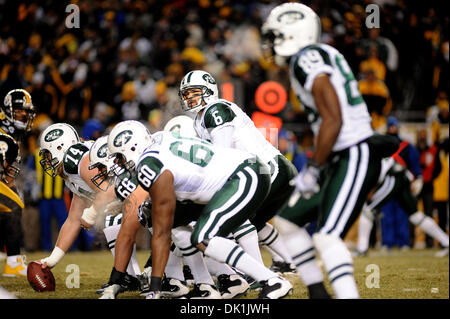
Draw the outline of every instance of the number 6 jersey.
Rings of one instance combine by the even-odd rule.
[[[344,57],[334,48],[325,44],[314,44],[304,48],[291,58],[290,65],[290,74],[291,84],[298,98],[305,109],[314,134],[317,136],[321,120],[318,113],[312,93],[312,88],[315,78],[320,74],[328,74],[331,82],[336,92],[339,101],[342,119],[342,126],[340,132],[332,150],[339,151],[347,148],[373,135],[373,131],[371,125],[371,118],[368,112],[367,107],[358,89],[358,83]]]
[[[255,160],[254,156],[249,153],[234,149],[225,148],[214,146],[209,142],[196,138],[181,137],[170,132],[163,131],[153,134],[152,137],[156,142],[146,149],[139,159],[137,167],[137,174],[139,183],[144,189],[148,191],[152,185],[165,170],[169,170],[174,175],[174,185],[176,197],[178,201],[189,200],[200,203],[207,203],[211,198],[224,184],[228,178],[236,169],[241,164],[246,160]]]

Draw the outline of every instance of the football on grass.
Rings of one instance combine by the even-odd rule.
[[[41,264],[37,262],[33,261],[28,264],[27,269],[27,277],[30,284],[33,289],[38,292],[55,291],[55,280],[54,276],[51,271],[49,267],[43,269]]]

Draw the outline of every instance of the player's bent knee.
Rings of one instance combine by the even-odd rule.
[[[290,221],[280,216],[275,216],[273,219],[273,226],[277,229],[279,234],[282,236],[288,236],[295,233],[298,233],[302,228]]]
[[[409,221],[413,224],[417,226],[418,225],[424,220],[426,216],[422,213],[422,212],[418,211],[417,212],[409,216]]]

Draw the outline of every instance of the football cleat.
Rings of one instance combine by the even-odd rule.
[[[271,267],[270,265],[270,270],[279,274],[292,273],[296,273],[296,268],[293,264],[282,261],[281,262],[277,261],[273,261]]]
[[[139,280],[139,288],[140,296],[147,296],[150,292],[151,291],[150,288],[149,278],[145,272],[144,271],[141,275],[137,275],[137,279]]]
[[[292,293],[293,289],[292,284],[287,280],[283,278],[279,277],[273,277],[268,280],[262,282],[263,286],[259,294],[258,299],[279,299],[283,298]]]
[[[240,276],[236,274],[232,275],[227,275],[223,274],[218,276],[218,281],[219,291],[223,299],[231,299],[245,294],[250,289],[250,285]]]
[[[138,278],[131,276],[127,273],[124,278],[122,283],[120,285],[120,289],[119,293],[125,292],[128,291],[135,291],[140,290],[140,282]],[[97,291],[96,289],[96,294],[101,294],[104,292],[105,288],[109,287],[111,285],[108,281],[108,283],[101,284],[103,285]]]
[[[215,285],[205,284],[194,284],[194,288],[185,296],[184,295],[183,299],[222,299],[222,297],[220,293],[217,289]]]
[[[435,252],[435,257],[439,257],[441,258],[449,255],[449,247],[446,247],[444,248],[436,253]]]
[[[183,267],[183,274],[186,282],[189,287],[193,286],[195,281],[194,282],[194,278],[192,274],[189,266],[185,265]]]
[[[161,289],[160,293],[161,297],[170,298],[179,298],[184,296],[188,294],[189,293],[189,289],[185,282],[183,282],[177,279],[164,277],[162,281]]]
[[[98,299],[116,299],[117,295],[121,292],[122,287],[120,285],[116,284],[111,284],[113,285],[107,285],[109,286],[105,287],[102,293],[102,296]]]
[[[25,263],[25,256],[19,256],[16,258],[16,262],[12,265],[6,263],[3,274],[4,277],[27,277],[27,266]]]

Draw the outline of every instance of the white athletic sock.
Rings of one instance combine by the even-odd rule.
[[[11,256],[7,256],[7,261],[6,261],[9,266],[13,268],[17,267],[22,262],[19,262],[19,257],[20,259],[20,261],[24,262],[23,261],[20,257],[21,257],[21,255],[15,255]]]
[[[248,221],[243,224],[235,231],[233,233],[234,238],[243,249],[256,260],[262,264],[263,262],[259,245],[258,240],[258,234],[254,225]]]
[[[320,254],[323,263],[328,274],[328,277],[335,293],[336,297],[339,299],[355,299],[359,298],[359,294],[353,274],[353,263],[351,255],[344,243],[339,237],[319,233],[313,235],[313,241],[317,250]]]
[[[214,282],[209,272],[203,257],[203,252],[198,251],[191,255],[183,255],[183,263],[188,266],[189,266],[193,277],[196,284],[200,284],[202,283],[207,284],[214,285]]]
[[[373,220],[374,216],[372,212],[370,211],[364,211],[364,209],[360,215],[358,225],[358,233],[357,250],[360,252],[364,252],[368,250],[369,246],[370,235],[373,225]]]
[[[115,246],[117,237],[120,230],[121,225],[115,225],[113,226],[107,227],[103,229],[103,231],[105,235],[108,247],[111,251],[111,252],[114,258],[115,256]],[[134,244],[132,253],[126,271],[129,275],[136,277],[137,275],[141,273],[136,254],[136,244]]]
[[[216,261],[216,260],[207,256],[205,256],[204,260],[210,274],[217,277],[223,274],[228,275],[232,275],[237,273],[228,265],[224,263]]]
[[[210,240],[204,254],[220,262],[224,262],[231,266],[259,281],[264,281],[277,276],[277,275],[247,253],[238,245],[232,241],[221,237],[215,237]]]
[[[309,286],[313,284],[320,283],[324,280],[322,271],[317,262],[315,255],[314,245],[311,237],[305,229],[281,217],[277,217],[274,221],[277,226],[280,230],[280,234],[285,244],[287,249],[292,257],[293,262],[296,266],[297,272],[306,286]]]
[[[423,212],[418,211],[410,216],[409,219],[411,223],[422,228],[425,233],[435,239],[438,240],[441,245],[445,247],[449,247],[449,237],[435,222],[431,217],[425,215]]]
[[[185,280],[184,275],[182,269],[182,258],[178,256],[177,256],[171,251],[170,250],[168,260],[165,269],[165,273],[167,278],[173,278],[178,280],[183,281]]]
[[[265,223],[267,224],[258,232],[259,243],[268,247],[278,254],[282,258],[284,262],[291,263],[293,262],[288,250],[283,240],[279,235],[279,231],[269,223]]]

